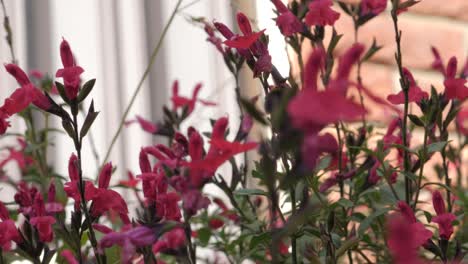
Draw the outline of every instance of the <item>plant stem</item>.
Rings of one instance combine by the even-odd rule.
[[[428,128],[424,127],[424,131],[423,146],[422,154],[420,158],[421,163],[421,167],[419,172],[418,181],[413,207],[413,211],[415,211],[417,205],[421,187],[423,175],[423,171],[425,163],[426,163],[427,147],[427,129]]]
[[[152,53],[151,57],[150,57],[148,65],[145,70],[140,80],[137,85],[136,89],[135,89],[128,105],[127,106],[121,119],[117,130],[113,137],[110,145],[102,162],[101,167],[106,163],[115,144],[117,139],[121,132],[125,122],[130,110],[134,103],[138,94],[142,87],[144,82],[148,76],[152,66],[153,65],[158,54],[162,46],[163,40],[164,40],[169,28],[172,23],[179,8],[183,0],[178,0],[177,4],[172,12],[168,22],[166,23],[156,46]]]
[[[292,256],[292,262],[293,264],[297,264],[297,253],[296,238],[296,234],[292,234],[291,237]],[[295,191],[294,187],[291,187],[290,194],[291,199],[292,215],[290,216],[294,216],[296,212],[296,202]]]
[[[396,45],[397,45],[397,50],[395,56],[399,72],[400,78],[400,85],[404,94],[404,110],[402,124],[402,138],[404,149],[403,148],[404,164],[404,171],[409,173],[410,169],[410,165],[409,152],[407,151],[408,145],[409,147],[407,136],[407,125],[409,102],[409,82],[404,74],[403,69],[402,57],[401,48],[401,32],[398,26],[398,18],[397,13],[398,5],[399,1],[393,1],[393,5],[391,13],[394,28]],[[409,177],[405,174],[405,201],[409,205],[412,194],[411,182]]]
[[[13,44],[12,32],[9,20],[9,17],[7,13],[6,7],[4,3],[4,0],[1,0],[1,3],[4,15],[4,28],[7,34],[5,38],[8,44],[10,51],[12,59],[12,63],[15,64],[16,64],[16,60],[15,55]]]
[[[77,111],[73,111],[74,106],[72,105],[73,125],[75,131],[73,141],[74,139],[75,148],[77,152],[78,160],[78,164],[77,164],[79,175],[79,183],[81,206],[83,211],[85,215],[85,221],[87,221],[90,236],[89,238],[98,264],[101,263],[101,256],[99,253],[97,246],[97,241],[94,230],[92,226],[91,219],[87,206],[85,198],[85,184],[83,178],[82,164],[82,160],[81,151],[82,141],[79,134],[80,132],[79,126],[77,118]],[[75,104],[78,102],[72,102],[72,104]]]

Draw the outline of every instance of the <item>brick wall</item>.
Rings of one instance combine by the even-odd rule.
[[[402,41],[403,64],[411,70],[422,88],[430,91],[430,84],[434,84],[438,90],[443,90],[442,83],[442,76],[429,68],[434,58],[430,50],[431,46],[438,48],[445,63],[452,56],[457,56],[460,68],[467,58],[468,44],[468,0],[423,0],[399,16],[399,26],[403,32]],[[363,65],[362,72],[364,83],[376,93],[385,97],[389,94],[400,90],[394,56],[395,50],[395,36],[389,10],[390,6],[390,1],[387,10],[361,27],[358,34],[358,41],[369,47],[375,37],[378,45],[383,47],[371,60]],[[335,25],[339,34],[344,34],[337,48],[337,53],[342,52],[347,47],[354,43],[353,22],[347,14],[343,13],[339,7],[335,5],[335,9],[341,12],[341,16]],[[370,105],[371,118],[382,118],[382,114],[374,105]],[[304,54],[305,59],[310,51],[310,47],[304,47]],[[359,3],[359,0],[345,0],[349,3]]]

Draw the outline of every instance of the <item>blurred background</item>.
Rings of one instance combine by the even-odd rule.
[[[37,69],[53,76],[60,66],[59,47],[62,37],[68,40],[80,66],[85,69],[83,80],[98,79],[92,93],[97,111],[101,112],[91,131],[97,150],[97,155],[101,161],[117,128],[126,105],[148,63],[148,59],[177,1],[171,0],[134,1],[128,0],[82,0],[78,1],[50,0],[4,0],[12,26],[14,46],[19,65],[28,72]],[[283,38],[275,25],[273,7],[269,0],[184,0],[166,38],[153,68],[131,111],[128,120],[138,114],[155,122],[162,117],[161,106],[169,101],[172,82],[177,79],[180,83],[181,94],[189,95],[197,82],[203,82],[201,98],[217,102],[217,108],[201,107],[193,113],[187,125],[196,124],[203,132],[209,129],[209,119],[229,115],[232,127],[237,125],[238,110],[234,97],[234,80],[225,68],[221,55],[207,42],[203,29],[189,22],[189,17],[205,17],[208,21],[217,20],[235,28],[233,21],[237,11],[244,11],[260,29],[265,29],[270,38],[269,50],[275,64],[283,75],[288,75],[290,68],[287,54]],[[432,57],[430,50],[431,44],[439,49],[445,62],[452,55],[458,56],[459,64],[464,63],[468,48],[468,0],[448,0],[443,3],[437,0],[423,0],[402,17],[404,63],[413,71],[424,88],[429,89],[430,81],[441,88],[442,77],[429,69]],[[364,26],[358,36],[359,41],[369,45],[374,37],[383,48],[363,69],[364,82],[377,94],[385,96],[397,90],[397,73],[394,67],[394,36],[388,11]],[[124,129],[109,159],[119,169],[113,178],[126,177],[126,169],[138,171],[138,155],[140,147],[153,143],[155,139],[141,130],[138,126],[132,126]],[[60,173],[66,174],[67,159],[73,151],[71,141],[63,135],[53,134],[52,141],[54,145],[50,152],[50,161]],[[338,33],[346,33],[337,52],[354,41],[352,23],[344,13],[336,26]],[[90,144],[85,144],[83,153],[85,174],[89,177],[96,175],[97,166]],[[9,95],[18,85],[2,68],[0,74],[0,100]],[[260,84],[252,80],[252,72],[245,70],[242,88],[245,94],[255,95],[261,93]],[[4,63],[11,60],[9,48],[3,38],[0,42],[0,58]],[[13,119],[13,130],[21,131],[25,126],[17,119]],[[15,171],[15,164],[9,164],[9,169]],[[304,47],[305,59],[310,48]],[[359,2],[359,0],[347,0],[347,2]]]

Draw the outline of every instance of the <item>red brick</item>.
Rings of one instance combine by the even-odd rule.
[[[458,20],[468,21],[468,0],[451,0],[445,3],[438,0],[424,0],[419,3],[411,8],[410,11],[412,12],[431,15],[439,16],[443,16],[457,19]]]
[[[422,21],[404,15],[400,15],[400,28],[403,32],[402,39],[402,43],[403,61],[405,66],[423,69],[428,69],[433,59],[430,49],[431,46],[435,46],[440,50],[442,58],[446,60],[453,55],[463,59],[465,55],[464,38],[464,33],[462,29],[450,26],[449,24],[439,23],[430,20]],[[359,31],[359,41],[370,47],[374,36],[378,44],[384,47],[372,58],[373,61],[386,64],[395,65],[394,55],[396,47],[394,37],[393,27],[391,19],[387,13],[384,13],[364,25]],[[352,20],[347,15],[342,14],[341,18],[337,21],[336,26],[338,32],[344,35],[338,46],[338,52],[342,51],[345,47],[349,47],[354,41]]]

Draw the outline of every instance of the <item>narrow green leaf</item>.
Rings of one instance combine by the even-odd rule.
[[[82,102],[89,94],[92,90],[95,84],[96,80],[97,79],[92,79],[90,80],[84,84],[77,98],[78,102]]]

